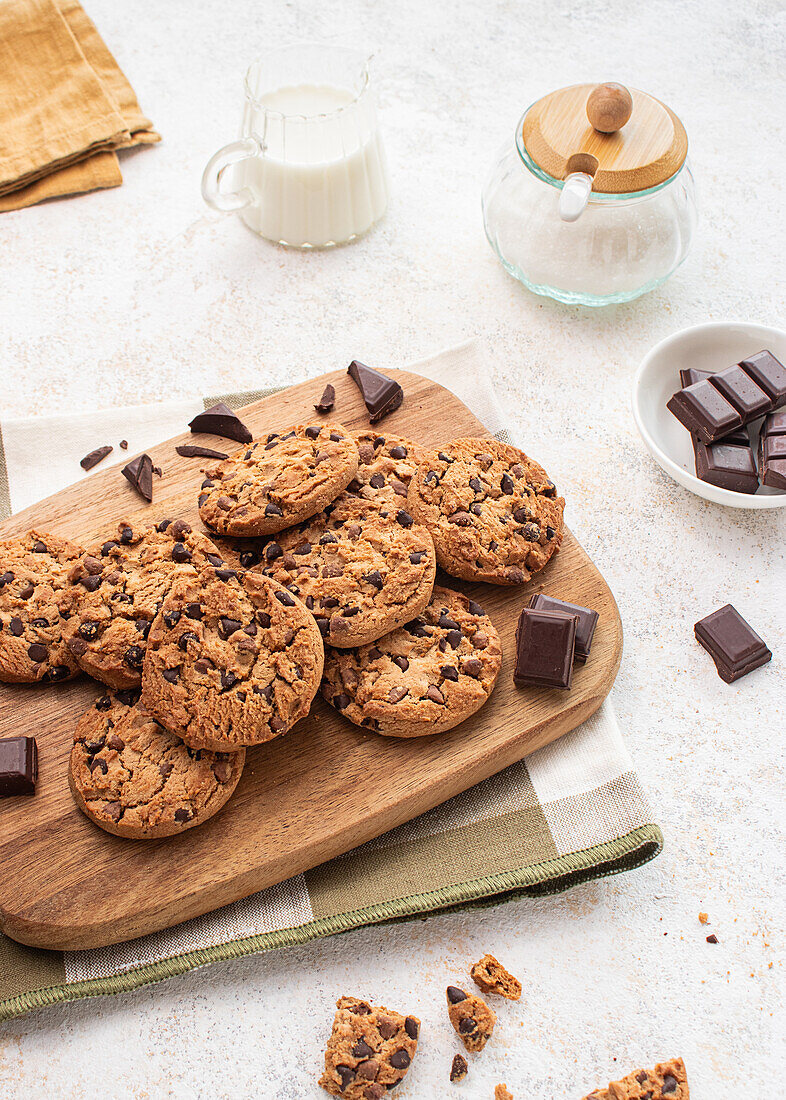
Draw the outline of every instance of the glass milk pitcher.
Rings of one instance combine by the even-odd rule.
[[[352,241],[371,227],[384,214],[388,199],[387,169],[369,77],[369,57],[345,48],[311,45],[273,49],[252,64],[245,78],[245,98],[241,139],[220,149],[207,164],[202,178],[202,198],[217,211],[237,211],[243,221],[256,233],[274,242],[299,248],[327,247]],[[231,175],[231,184],[224,188],[225,176]]]
[[[594,85],[584,84],[561,89],[534,103],[521,118],[513,140],[506,143],[483,192],[483,217],[488,240],[508,272],[534,292],[565,302],[596,306],[628,301],[662,284],[687,256],[696,221],[694,181],[687,158],[688,138],[678,117],[666,106],[648,94],[616,84]]]

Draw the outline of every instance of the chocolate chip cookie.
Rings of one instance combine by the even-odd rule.
[[[459,987],[448,986],[446,992],[450,1022],[467,1050],[471,1052],[479,1052],[484,1048],[493,1031],[496,1021],[496,1016],[492,1009],[477,995],[467,993]]]
[[[389,736],[412,737],[442,732],[457,725],[481,707],[490,696],[501,667],[501,645],[498,633],[481,607],[458,592],[437,585],[429,604],[419,616],[373,643],[348,650],[327,649],[322,694],[329,703],[356,724]]]
[[[200,516],[207,526],[219,534],[245,537],[278,532],[315,514],[338,495],[356,475],[358,464],[358,449],[349,432],[337,422],[307,425],[297,425],[280,434],[274,432],[236,452],[225,461],[208,470],[198,498]]]
[[[64,597],[69,587],[68,576],[70,569],[83,552],[81,548],[62,538],[33,530],[23,537],[0,542],[0,680],[13,683],[34,682],[56,682],[71,678],[78,670],[76,659],[69,651],[63,637],[71,602]]]
[[[263,566],[258,567],[302,599],[315,617],[326,642],[339,648],[357,646],[375,640],[419,614],[430,601],[436,567],[434,547],[428,531],[418,525],[404,508],[389,510],[344,494],[338,503],[266,545]]]
[[[562,539],[564,502],[543,469],[516,447],[491,439],[458,439],[422,462],[408,489],[408,509],[416,520],[429,528],[435,543],[438,563],[447,573],[468,580],[480,580],[499,585],[524,583],[558,551]]]
[[[351,433],[358,446],[359,462],[357,473],[347,487],[347,491],[394,510],[405,507],[409,484],[418,467],[427,458],[425,449],[407,439],[366,430]]]
[[[520,1000],[522,989],[521,982],[501,965],[493,955],[486,954],[471,967],[470,974],[476,985],[486,994],[493,993],[514,1001]]]
[[[138,702],[139,692],[131,690],[101,696],[80,719],[75,732],[68,778],[76,804],[93,822],[106,831],[129,839],[151,839],[174,835],[203,823],[225,805],[239,782],[245,762],[245,749],[230,753],[188,749],[181,739],[163,728]]]
[[[323,667],[323,645],[313,617],[290,592],[261,574],[225,568],[209,569],[176,579],[151,626],[144,665],[142,702],[148,712],[192,747],[231,752],[241,746],[263,743],[285,733],[308,712],[319,685]]]
[[[636,1070],[620,1080],[609,1084],[608,1088],[595,1090],[586,1096],[583,1100],[689,1100],[689,1088],[684,1062],[680,1057],[658,1065],[652,1070]]]
[[[150,625],[172,581],[182,573],[223,564],[222,556],[211,541],[182,520],[166,519],[155,525],[120,522],[115,535],[92,548],[73,564],[70,573],[74,610],[68,624],[66,640],[71,655],[86,673],[114,688],[136,687],[141,683],[141,672]]]
[[[380,1100],[403,1079],[417,1050],[420,1021],[414,1016],[405,1016],[381,1006],[377,1007],[357,998],[343,997],[337,1001],[337,1010],[325,1055],[325,1070],[318,1083],[329,1093],[350,1100]]]

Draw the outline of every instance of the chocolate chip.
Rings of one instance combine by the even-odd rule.
[[[32,545],[32,551],[35,553],[48,553],[48,548],[44,542],[40,539],[36,539]]]
[[[485,616],[485,611],[479,604],[474,601],[470,599],[468,602],[468,609],[471,614],[475,616]]]
[[[439,484],[439,476],[435,471],[431,470],[427,472],[424,478],[424,484],[431,484],[435,485]]]
[[[548,541],[553,540],[556,534],[556,532],[554,528],[550,526],[546,526],[546,536]]]
[[[438,626],[450,630],[460,630],[459,624],[450,618],[448,614],[443,610],[438,621]]]
[[[177,666],[176,668],[163,670],[162,675],[165,681],[169,682],[171,684],[177,683],[180,677],[180,672],[181,666]]]
[[[430,637],[429,633],[425,628],[424,623],[419,619],[414,619],[404,625],[404,629],[414,637]]]
[[[282,508],[271,502],[266,505],[265,510],[265,516],[279,517],[283,516]]]
[[[125,747],[125,743],[118,735],[113,733],[107,740],[107,747],[119,753],[122,752]]]
[[[237,620],[222,616],[219,621],[218,632],[219,636],[225,640],[237,631],[241,629],[242,623]]]
[[[47,658],[47,651],[46,647],[38,643],[33,643],[28,648],[28,655],[33,662],[38,663],[43,663]]]
[[[458,987],[452,986],[448,986],[446,992],[448,1000],[451,1004],[455,1004],[467,999],[467,995],[463,990]]]
[[[87,575],[80,578],[80,582],[85,589],[89,592],[95,592],[100,586],[103,578],[99,575]],[[112,598],[118,598],[117,596]]]
[[[174,627],[181,617],[181,612],[177,610],[173,610],[165,613],[163,617],[166,625],[170,629]]]
[[[260,626],[264,628],[269,628],[271,624],[271,618],[269,614],[264,612],[258,611],[256,614],[256,619]]]
[[[538,542],[540,538],[540,528],[536,523],[528,522],[522,527],[522,534],[525,539],[530,542]]]
[[[461,631],[457,629],[454,629],[449,631],[445,637],[445,639],[452,649],[456,649],[461,643],[463,637]]]
[[[296,601],[287,591],[274,591],[274,596],[282,605],[290,607],[296,605]]]
[[[253,690],[257,694],[261,695],[268,703],[272,702],[273,696],[273,689],[271,685],[266,685],[265,687],[261,688],[255,685]]]
[[[414,522],[412,516],[404,510],[399,510],[396,514],[396,520],[401,526],[408,529],[412,527]]]
[[[458,511],[447,517],[449,521],[456,524],[457,526],[464,527],[471,525],[472,521],[472,516],[466,511]]]
[[[477,1030],[477,1021],[472,1017],[463,1017],[459,1023],[459,1032],[463,1034],[470,1034]]]
[[[378,1030],[383,1039],[389,1039],[393,1037],[399,1029],[396,1023],[391,1017],[382,1015],[379,1019],[378,1026]]]
[[[269,724],[272,730],[276,733],[281,733],[285,732],[287,727],[285,722],[278,717],[274,715],[269,719]]]
[[[103,695],[97,699],[94,705],[96,710],[101,711],[105,711],[111,708],[112,702],[110,695]]]
[[[556,487],[554,483],[549,479],[547,479],[546,484],[540,489],[541,493],[545,496],[552,497],[556,497]]]
[[[407,687],[400,685],[392,688],[388,691],[387,701],[390,703],[395,704],[402,700],[407,695],[408,691]]]
[[[200,658],[194,662],[194,670],[200,674],[204,675],[212,669],[213,665],[211,661],[205,658]]]
[[[183,543],[178,542],[174,544],[171,554],[172,560],[177,563],[186,563],[191,561],[193,556],[191,552]]]
[[[104,774],[107,774],[108,770],[108,764],[103,758],[96,758],[95,759],[88,761],[88,767],[91,773],[97,768]]]
[[[482,674],[483,666],[481,661],[477,658],[473,658],[472,657],[464,660],[461,667],[464,674],[474,677],[478,677]]]
[[[182,634],[178,640],[178,646],[183,652],[187,652],[189,642],[199,643],[199,639],[196,633],[189,631],[187,631]]]
[[[137,670],[141,669],[144,658],[144,651],[141,647],[134,645],[129,648],[124,655],[123,660],[130,668]]]
[[[70,670],[64,666],[55,666],[50,668],[43,678],[50,682],[58,682],[67,679],[70,675]]]
[[[663,1083],[661,1087],[661,1090],[664,1095],[675,1093],[679,1082],[669,1073],[664,1074]]]
[[[135,620],[135,627],[137,631],[142,634],[144,639],[146,639],[149,633],[151,625],[150,621],[142,619]]]
[[[353,1057],[367,1059],[374,1054],[374,1050],[362,1038],[352,1049],[351,1054],[352,1052]]]
[[[409,1015],[405,1020],[405,1031],[410,1038],[414,1040],[418,1038],[419,1030],[419,1025],[417,1019]]]
[[[312,548],[310,543],[307,540],[301,543],[292,551],[294,555],[302,556],[306,555],[310,553]]]
[[[371,477],[369,481],[370,486],[375,489],[379,489],[385,487],[385,477],[380,473],[374,473]]]
[[[389,452],[391,456],[396,459],[404,459],[407,455],[407,448],[402,445],[397,445],[392,447],[391,447]]]
[[[513,517],[517,523],[523,524],[528,520],[528,510],[524,507],[518,507],[513,510]]]
[[[27,600],[34,594],[35,588],[32,583],[29,582],[19,591],[18,596],[23,600]]]
[[[356,1075],[354,1070],[348,1066],[344,1065],[337,1065],[335,1068],[340,1080],[341,1092],[353,1081],[355,1080]]]
[[[221,510],[226,511],[230,511],[233,506],[233,502],[229,497],[222,495],[217,499],[216,504]]]
[[[384,583],[381,574],[376,570],[367,575],[363,578],[370,584],[378,590],[382,590]]]
[[[459,676],[458,671],[454,666],[445,665],[440,667],[440,673],[443,678],[457,683]]]
[[[445,700],[441,691],[435,685],[430,685],[426,694],[430,700],[438,704],[444,704]]]
[[[401,1048],[393,1053],[390,1057],[389,1060],[390,1065],[397,1069],[405,1070],[409,1067],[411,1060],[410,1056],[404,1048]]]
[[[469,480],[469,485],[472,489],[475,494],[484,492],[484,487],[481,481],[476,477],[474,477]]]
[[[116,699],[126,706],[132,706],[139,700],[139,689],[124,689],[118,691],[115,693]]]
[[[174,765],[171,761],[165,760],[160,763],[158,769],[160,774],[163,778],[167,778],[171,774],[174,769]]]
[[[4,586],[9,583],[15,579],[15,575],[11,572],[7,570],[0,578],[0,588],[6,587]]]
[[[473,503],[470,507],[470,513],[479,517],[482,513],[482,507],[480,503]]]
[[[409,667],[409,663],[408,659],[404,656],[394,656],[392,659],[395,664],[403,671],[407,671]]]
[[[409,559],[412,565],[419,565],[426,553],[424,550],[419,552],[414,552],[409,555]]]
[[[230,670],[221,670],[220,675],[222,690],[229,690],[233,685],[239,681],[239,677]]]
[[[46,628],[50,625],[48,620],[45,618],[36,618],[32,620],[32,626],[36,627],[41,629]]]
[[[326,531],[322,535],[319,540],[319,545],[326,545],[338,542],[336,536],[331,533]]]
[[[192,819],[193,813],[187,808],[177,808],[174,813],[174,819],[180,823],[185,823]]]
[[[9,623],[9,629],[13,636],[20,637],[23,633],[24,627],[21,619],[17,617],[12,617]]]
[[[237,571],[225,568],[216,568],[215,573],[217,579],[226,582],[233,578],[240,579],[241,575]]]
[[[331,701],[333,706],[340,711],[344,710],[351,703],[351,699],[344,692],[338,695],[333,697]]]
[[[507,473],[504,473],[501,478],[500,487],[503,494],[509,495],[513,494],[515,487],[513,480]]]
[[[366,1080],[373,1081],[377,1076],[381,1065],[377,1059],[373,1058],[359,1064],[356,1068],[357,1076]]]
[[[203,610],[201,606],[198,602],[189,602],[184,607],[184,612],[189,619],[196,620],[201,620],[203,616]],[[177,614],[179,619],[179,613],[175,612],[172,614]]]
[[[439,450],[438,454],[438,458],[442,461],[451,464],[456,460],[451,457],[444,452]]]

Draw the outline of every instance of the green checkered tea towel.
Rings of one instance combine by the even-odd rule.
[[[661,851],[662,839],[619,732],[611,703],[607,701],[591,719],[559,740],[441,806],[339,858],[236,903],[157,934],[102,949],[62,953],[23,947],[0,934],[0,1019],[14,1017],[39,1006],[89,996],[128,991],[211,962],[298,943],[368,924],[472,904],[486,904],[516,895],[557,892],[586,879],[612,874],[641,865]],[[132,455],[179,432],[195,413],[220,398],[211,397],[65,417],[3,422],[0,431],[0,513],[5,517],[68,485],[80,476],[79,459],[101,439],[128,439]],[[470,343],[407,368],[434,379],[454,391],[498,438],[506,438],[504,424],[477,343]],[[264,392],[220,397],[235,408],[265,395]]]

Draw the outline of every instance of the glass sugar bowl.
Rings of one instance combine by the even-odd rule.
[[[616,84],[582,84],[561,89],[532,104],[521,119],[512,145],[506,144],[481,196],[486,237],[507,271],[534,292],[563,302],[599,306],[631,300],[661,285],[687,257],[697,218],[695,186],[687,156],[688,140],[682,123],[669,108],[648,94]]]

